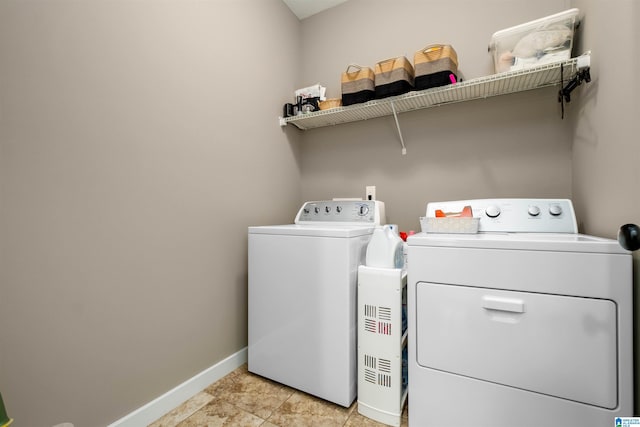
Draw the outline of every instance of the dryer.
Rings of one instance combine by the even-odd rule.
[[[300,208],[293,224],[270,226],[248,227],[248,370],[294,388],[346,407],[355,400],[357,383],[356,356],[357,311],[356,298],[358,266],[364,263],[366,248],[376,225],[385,224],[384,204],[379,201],[309,201]]]
[[[616,241],[578,234],[574,211],[570,200],[531,199],[489,199],[431,203],[427,204],[427,216],[432,218],[436,209],[454,213],[469,205],[479,220],[479,232],[475,234],[446,234],[420,233],[408,238],[409,424],[422,427],[470,426],[487,427],[562,425],[599,426],[614,425],[614,416],[633,416],[632,327],[632,257]]]

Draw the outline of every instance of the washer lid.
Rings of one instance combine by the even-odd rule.
[[[420,233],[409,237],[407,242],[409,246],[449,247],[468,248],[493,249],[530,250],[574,252],[604,253],[611,254],[630,254],[630,252],[621,247],[615,240],[580,234],[562,233],[489,233],[467,234],[448,234]]]
[[[287,225],[263,226],[255,226],[247,228],[249,235],[253,234],[276,235],[328,237],[343,238],[347,238],[373,234],[374,226],[340,225],[325,225],[307,224],[303,225],[295,224]]]

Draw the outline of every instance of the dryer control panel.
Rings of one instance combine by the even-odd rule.
[[[386,223],[386,219],[384,207],[384,203],[376,200],[329,200],[327,201],[311,201],[304,203],[295,218],[295,224],[316,223],[323,223],[329,222],[335,224],[342,224],[349,225],[353,224],[376,225],[382,225]]]
[[[477,199],[475,200],[467,200],[440,202],[431,202],[427,204],[426,217],[435,217],[435,211],[440,210],[444,212],[460,212],[466,206],[471,206],[474,218],[480,218],[478,232],[515,232],[548,233],[578,233],[576,218],[571,200],[565,199]]]

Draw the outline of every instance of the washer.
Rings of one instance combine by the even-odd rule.
[[[433,217],[436,208],[446,212],[458,212],[465,206],[471,206],[475,217],[479,217],[479,234],[418,234],[408,238],[409,424],[422,427],[470,426],[487,427],[562,425],[598,426],[614,425],[614,417],[633,416],[632,327],[632,256],[613,240],[578,234],[574,211],[570,200],[530,199],[492,199],[434,203],[427,204],[427,217]]]
[[[377,201],[319,201],[305,203],[299,211],[293,224],[276,226],[248,227],[248,370],[294,388],[346,407],[355,400],[357,381],[356,358],[357,307],[356,303],[357,267],[365,262],[366,248],[376,225],[385,224],[384,203]]]

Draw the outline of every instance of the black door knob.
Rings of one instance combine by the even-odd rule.
[[[628,250],[633,251],[640,249],[640,226],[633,224],[626,224],[621,226],[618,232],[618,241],[622,247]]]

